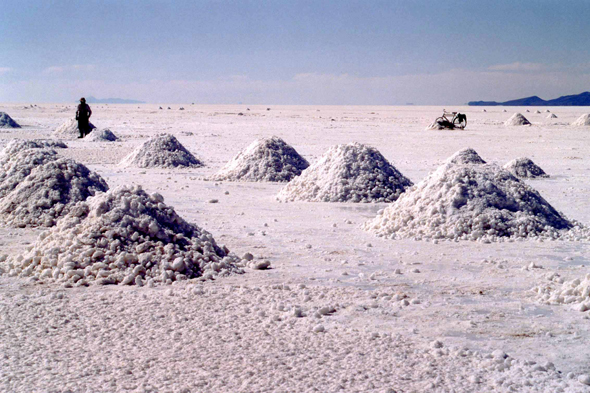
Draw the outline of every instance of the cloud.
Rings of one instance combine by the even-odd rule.
[[[8,67],[0,67],[0,75],[10,72],[12,69]]]
[[[546,65],[539,63],[529,63],[513,62],[515,63],[493,65],[487,68],[491,71],[510,72],[537,72],[546,69]]]

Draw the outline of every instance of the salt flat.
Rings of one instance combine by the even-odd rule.
[[[183,281],[172,285],[64,287],[58,283],[0,275],[0,387],[6,391],[189,391],[194,392],[359,391],[474,391],[587,391],[590,335],[587,311],[579,311],[576,304],[546,304],[533,288],[543,287],[560,288],[555,273],[565,281],[584,278],[589,272],[589,241],[440,242],[378,238],[360,227],[389,204],[365,203],[278,202],[276,196],[285,183],[208,181],[224,164],[259,137],[279,136],[312,164],[333,145],[357,142],[375,147],[398,170],[416,185],[459,149],[471,147],[488,163],[504,164],[518,157],[529,157],[551,177],[525,181],[568,218],[590,226],[590,127],[569,126],[590,108],[573,107],[528,108],[501,108],[462,107],[446,108],[468,114],[467,129],[460,131],[424,131],[442,112],[443,107],[327,106],[245,106],[161,105],[98,105],[92,105],[94,126],[110,129],[121,141],[105,142],[71,139],[58,155],[76,160],[102,176],[111,189],[124,185],[141,185],[147,193],[160,193],[182,218],[211,232],[217,241],[241,257],[246,252],[271,263],[271,270],[246,269],[246,273],[209,281]],[[52,138],[54,130],[74,116],[75,105],[39,104],[0,105],[23,129],[0,129],[0,140],[4,145],[12,139]],[[160,169],[123,167],[118,162],[149,138],[162,133],[170,133],[206,166],[195,168]],[[0,227],[0,255],[23,255],[42,230]],[[503,123],[516,111],[526,116],[533,126],[506,127]],[[548,120],[545,108],[559,117]]]

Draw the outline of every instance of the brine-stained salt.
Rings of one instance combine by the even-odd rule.
[[[412,182],[404,176],[392,165],[385,159],[377,149],[358,143],[350,143],[332,147],[315,163],[305,170],[300,176],[295,178],[280,191],[277,198],[282,201],[347,202],[390,202],[394,201],[408,188],[412,186]]]

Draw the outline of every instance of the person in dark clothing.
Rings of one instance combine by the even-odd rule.
[[[76,119],[78,122],[78,128],[81,135],[77,138],[82,138],[89,134],[91,130],[90,131],[89,119],[92,114],[92,112],[84,97],[80,99],[80,103],[78,106],[76,114]]]

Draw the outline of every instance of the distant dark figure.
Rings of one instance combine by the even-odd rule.
[[[82,138],[89,134],[91,130],[89,123],[89,119],[92,114],[92,112],[89,106],[86,102],[85,98],[81,98],[77,110],[76,115],[76,119],[78,122],[78,128],[81,135],[77,138]]]

